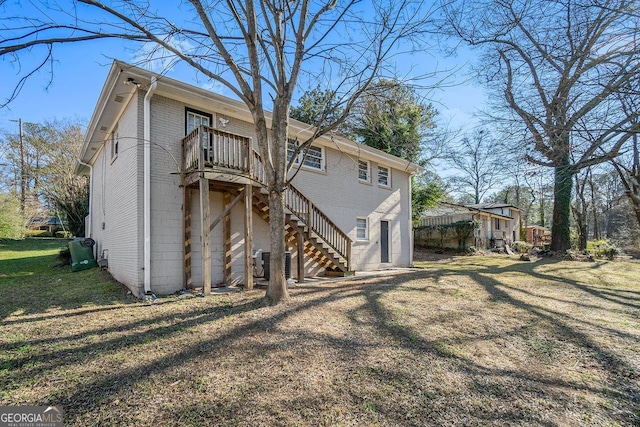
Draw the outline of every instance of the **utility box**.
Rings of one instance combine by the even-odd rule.
[[[262,252],[263,270],[264,271],[263,276],[265,280],[269,280],[270,276],[270,252]],[[285,252],[285,277],[287,280],[291,278],[291,252]]]

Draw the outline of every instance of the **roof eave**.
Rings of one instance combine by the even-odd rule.
[[[244,103],[174,79],[139,68],[118,60],[114,60],[97,102],[86,132],[79,159],[83,163],[90,164],[98,151],[98,147],[107,137],[117,119],[117,113],[110,113],[115,118],[109,123],[102,123],[106,111],[117,111],[118,107],[113,107],[113,95],[116,90],[122,91],[126,88],[129,92],[125,95],[131,96],[139,88],[144,89],[155,75],[158,79],[158,87],[156,94],[180,100],[188,104],[205,104],[210,107],[214,103],[216,112],[245,121],[252,122],[254,119]],[[322,135],[316,140],[318,144],[327,147],[334,147],[344,153],[355,157],[373,161],[414,175],[421,173],[424,169],[419,165],[386,153],[382,151],[336,135]],[[292,133],[299,133],[306,137],[311,137],[314,127],[290,118],[290,126]],[[87,174],[88,168],[78,162],[75,169],[76,174]],[[129,85],[124,88],[127,77],[135,78],[139,86]],[[272,117],[271,112],[266,112],[267,125],[270,126]],[[100,132],[98,126],[107,128]],[[122,110],[127,105],[121,105]]]

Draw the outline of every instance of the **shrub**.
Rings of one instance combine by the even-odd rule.
[[[68,246],[60,249],[60,251],[57,257],[61,264],[66,265],[70,265],[71,263],[71,255],[69,247]]]
[[[620,252],[618,248],[605,239],[601,239],[596,241],[588,242],[587,248],[589,253],[593,254],[595,258],[614,260]]]
[[[465,253],[468,255],[476,255],[479,253],[478,249],[474,246],[470,246],[465,249]]]
[[[531,251],[532,247],[533,246],[527,243],[528,242],[521,241],[517,241],[512,244],[512,247],[517,253],[522,254],[527,254]]]
[[[26,230],[25,233],[25,237],[52,237],[52,233],[46,230]]]
[[[24,229],[24,221],[20,213],[20,207],[18,198],[13,194],[0,193],[0,239],[18,239],[22,237],[22,233]]]
[[[70,239],[74,237],[70,231],[56,231],[55,233],[55,237],[58,238]]]

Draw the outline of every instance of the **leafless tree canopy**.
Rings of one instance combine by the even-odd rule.
[[[569,247],[568,226],[572,176],[580,169],[606,161],[618,155],[632,134],[638,131],[638,110],[626,114],[621,110],[619,95],[628,92],[640,75],[640,53],[638,47],[638,2],[626,0],[565,0],[561,1],[521,0],[462,1],[454,2],[446,8],[450,32],[467,43],[479,48],[484,56],[477,70],[479,76],[492,90],[496,117],[523,125],[527,130],[527,158],[532,162],[555,168],[556,176],[554,215],[554,237],[555,249],[563,250]]]
[[[452,146],[446,157],[447,161],[453,166],[457,173],[450,178],[450,185],[461,193],[469,197],[476,204],[481,203],[489,191],[505,177],[505,173],[503,160],[504,156],[496,150],[497,142],[486,130],[480,129],[470,136],[464,136],[459,143]]]
[[[257,144],[264,163],[270,200],[272,255],[272,272],[267,298],[275,303],[288,299],[284,277],[284,211],[282,195],[287,183],[286,147],[289,136],[289,108],[300,78],[304,77],[333,89],[337,102],[344,106],[344,115],[316,129],[312,137],[300,143],[297,149],[302,150],[315,138],[336,128],[344,119],[359,96],[376,77],[394,77],[396,68],[393,59],[396,54],[421,48],[422,35],[429,29],[430,4],[421,1],[349,0],[342,2],[335,0],[249,0],[191,0],[175,4],[126,0],[114,1],[81,0],[65,2],[37,1],[20,16],[5,16],[0,23],[0,57],[10,57],[19,67],[25,55],[41,55],[35,63],[30,56],[29,67],[20,70],[20,80],[15,91],[8,97],[10,101],[33,72],[52,63],[58,44],[108,38],[127,39],[140,51],[142,61],[162,60],[166,67],[176,63],[185,63],[205,78],[223,84],[245,103],[253,115]],[[269,106],[272,111],[270,118],[265,111]]]

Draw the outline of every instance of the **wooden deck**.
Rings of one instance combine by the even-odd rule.
[[[181,166],[183,175],[182,184],[184,188],[184,206],[191,206],[191,199],[196,188],[200,198],[203,264],[203,272],[210,271],[210,240],[209,233],[218,223],[223,223],[223,235],[230,237],[225,239],[225,282],[230,281],[231,270],[230,221],[230,210],[241,198],[249,209],[245,209],[245,281],[249,284],[252,280],[251,237],[252,210],[268,223],[269,219],[268,201],[263,189],[266,185],[266,177],[260,156],[253,148],[252,139],[204,126],[200,126],[183,138]],[[320,209],[290,183],[285,191],[285,205],[287,214],[285,232],[287,241],[296,240],[299,254],[299,262],[303,262],[303,253],[310,257],[333,273],[351,274],[351,239],[330,220]],[[191,275],[192,260],[191,255],[191,212],[185,208],[184,219],[184,248],[185,284],[188,288],[193,286]],[[223,193],[225,204],[222,215],[212,220],[209,213],[209,195],[211,191]],[[210,290],[210,277],[203,277],[203,289],[206,295]],[[302,271],[301,263],[298,272]]]

